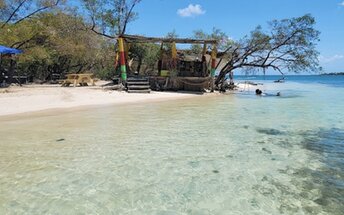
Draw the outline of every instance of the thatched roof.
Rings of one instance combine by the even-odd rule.
[[[216,44],[217,40],[196,39],[186,38],[166,38],[148,37],[136,35],[124,35],[122,36],[127,42],[132,43],[162,43],[160,42],[167,43],[171,43],[173,42],[183,44]]]

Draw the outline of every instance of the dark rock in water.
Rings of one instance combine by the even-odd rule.
[[[326,199],[322,198],[317,198],[319,199],[314,200],[314,202],[320,205],[324,206],[328,205],[328,201]]]
[[[215,173],[219,173],[219,171],[218,170],[214,170],[211,172]]]
[[[259,128],[255,130],[259,133],[270,135],[282,135],[286,133],[281,131],[280,131],[276,129],[269,129]]]
[[[268,181],[268,177],[266,176],[262,176],[264,177],[260,180],[263,181]]]
[[[227,158],[233,158],[233,155],[226,155]]]
[[[59,138],[61,139],[57,139],[56,142],[66,141],[65,140],[64,138]]]
[[[269,154],[271,154],[273,153],[269,150],[265,148],[263,148],[261,149]]]
[[[249,127],[250,126],[246,125],[242,127],[245,129],[248,129]]]

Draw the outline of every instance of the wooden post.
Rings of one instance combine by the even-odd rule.
[[[116,73],[118,65],[119,59],[119,54],[118,50],[115,50],[116,54],[115,52],[115,58],[114,67]]]
[[[120,59],[121,74],[121,78],[123,82],[126,82],[127,79],[126,68],[125,52],[124,47],[124,42],[122,37],[119,37],[118,40],[119,45]]]
[[[205,77],[208,75],[208,69],[206,60],[206,56],[204,55],[206,55],[207,47],[207,43],[205,43],[203,44],[202,57],[202,76]]]
[[[0,54],[0,79],[1,83],[0,81],[0,88],[5,82],[5,75],[4,71],[2,67],[2,54]]]
[[[211,75],[210,73],[211,77],[211,92],[214,92],[214,81],[215,71],[216,65],[216,61],[217,51],[216,46],[214,43],[211,55]]]
[[[176,59],[177,58],[177,54],[176,43],[174,42],[172,42],[172,46],[171,51],[172,59]]]
[[[206,55],[207,45],[207,43],[205,43],[203,44],[202,57]]]
[[[125,63],[126,67],[126,72],[129,73],[131,72],[131,69],[129,63],[130,63],[129,52],[130,48],[130,44],[124,41],[123,43],[124,45],[124,50],[126,62],[125,60],[126,65]]]
[[[125,56],[126,60],[129,61],[129,56],[130,44],[126,42],[124,42],[124,46]]]
[[[171,72],[176,70],[177,64],[177,52],[176,43],[174,42],[172,42],[171,54],[172,58],[171,70],[172,70]]]
[[[163,42],[161,43],[160,52],[160,57],[158,63],[158,76],[161,76],[162,65],[163,51]]]
[[[12,84],[13,83],[13,79],[15,67],[15,62],[13,58],[14,58],[14,55],[12,54],[10,54],[10,66],[7,74],[8,78],[8,84]]]

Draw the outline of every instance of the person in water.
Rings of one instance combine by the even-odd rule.
[[[255,93],[257,94],[255,95],[262,95],[262,91],[260,89],[256,89]]]
[[[264,93],[263,95],[263,93],[260,89],[256,89],[255,94],[256,92],[256,95],[262,96],[260,95],[269,96],[281,96],[281,93],[279,92],[278,91],[276,95],[266,94]]]

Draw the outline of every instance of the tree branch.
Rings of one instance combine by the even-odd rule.
[[[264,62],[262,63],[266,63],[266,62],[270,56],[273,51],[277,50],[283,46],[287,44],[287,42],[293,38],[299,31],[297,29],[294,33],[287,38],[281,43],[277,45],[268,52],[267,57],[266,57]]]
[[[8,22],[10,22],[13,17],[20,9],[27,0],[23,0],[16,8],[11,14],[6,21],[2,24],[1,29],[5,27]]]
[[[96,25],[94,18],[95,17],[91,17],[92,21],[92,23],[93,23],[91,28],[90,30],[97,34],[98,35],[99,35],[112,39],[116,39],[116,37],[103,33],[99,32],[95,29]]]
[[[12,47],[19,48],[23,46],[23,45],[33,40],[34,40],[34,38],[38,35],[35,35],[30,38],[26,40],[18,42],[15,43],[10,46],[10,47],[14,48]]]
[[[51,8],[58,5],[60,1],[61,0],[56,0],[56,2],[54,4],[40,8],[39,8],[31,13],[24,17],[23,17],[14,23],[15,24],[17,24],[26,19],[29,18],[34,15],[40,12],[49,8]]]
[[[126,15],[123,28],[122,30],[123,31],[118,33],[121,33],[121,35],[125,34],[126,28],[128,22],[132,12],[137,3],[141,2],[139,1],[141,0],[134,0],[132,5],[131,6],[131,7],[129,11]]]

